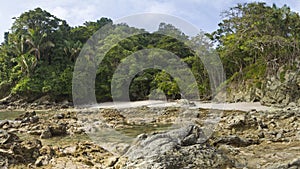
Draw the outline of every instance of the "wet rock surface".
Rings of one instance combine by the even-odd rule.
[[[298,108],[294,107],[265,111],[258,111],[254,110],[246,112],[240,111],[217,111],[220,115],[211,135],[207,135],[207,120],[213,112],[203,109],[186,109],[178,107],[171,107],[163,108],[142,106],[137,108],[89,110],[40,112],[31,111],[23,113],[13,120],[4,120],[0,122],[0,168],[95,168],[114,169],[123,168],[128,169],[143,168],[148,169],[215,168],[280,168],[284,169],[293,168],[300,168],[300,112]],[[107,140],[102,144],[92,137],[91,133],[101,132],[107,129],[112,129],[123,135],[116,135],[113,139],[119,139],[126,134],[124,142],[119,142],[112,140]]]

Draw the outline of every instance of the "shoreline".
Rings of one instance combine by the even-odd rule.
[[[267,106],[263,105],[259,102],[238,102],[232,103],[228,102],[220,103],[215,103],[208,101],[195,101],[179,100],[173,101],[147,100],[143,101],[121,102],[105,102],[92,105],[89,105],[85,107],[79,108],[72,106],[68,103],[68,105],[64,104],[57,103],[51,104],[36,104],[32,107],[32,103],[28,103],[28,106],[24,107],[24,105],[27,105],[22,103],[23,107],[17,105],[13,106],[0,107],[0,112],[15,111],[21,111],[19,112],[26,111],[73,111],[85,109],[105,109],[114,108],[118,109],[129,108],[135,108],[144,106],[149,107],[183,107],[193,109],[208,109],[223,110],[248,111],[254,110],[259,111],[268,111],[284,109],[285,108],[281,108],[272,106]]]

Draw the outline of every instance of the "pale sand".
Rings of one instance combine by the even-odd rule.
[[[189,108],[193,109],[194,108],[215,109],[222,110],[234,110],[247,111],[254,110],[261,111],[269,110],[273,110],[276,108],[261,105],[259,102],[248,102],[228,103],[208,103],[197,101],[193,101],[193,104],[194,102],[196,106],[190,106]],[[125,102],[110,102],[102,103],[95,105],[94,105],[90,108],[131,108],[143,106],[152,107],[174,107],[187,106],[185,105],[184,105],[179,101],[170,102],[154,100],[147,100],[145,101]]]

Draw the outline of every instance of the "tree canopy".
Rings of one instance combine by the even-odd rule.
[[[10,32],[6,32],[4,41],[0,46],[0,97],[4,97],[10,94],[20,96],[30,101],[45,95],[49,95],[56,101],[63,99],[71,99],[72,93],[72,82],[74,67],[79,55],[88,39],[101,28],[105,28],[105,32],[109,35],[100,40],[92,43],[100,45],[103,50],[112,45],[96,71],[95,91],[97,101],[108,101],[112,99],[111,86],[113,76],[118,67],[127,57],[137,53],[145,49],[159,49],[173,53],[184,63],[188,66],[196,80],[201,99],[207,99],[212,96],[209,75],[202,62],[203,58],[211,61],[212,66],[214,61],[211,56],[216,54],[220,56],[228,78],[241,77],[236,79],[253,79],[259,82],[268,74],[275,73],[283,64],[294,68],[299,61],[300,29],[300,17],[298,13],[294,12],[287,6],[279,7],[275,5],[269,6],[262,2],[238,4],[222,13],[223,19],[217,30],[211,33],[200,32],[197,36],[189,37],[180,30],[169,23],[162,23],[158,26],[158,30],[152,33],[123,24],[114,24],[112,20],[104,17],[94,21],[87,21],[82,25],[74,27],[69,26],[66,21],[58,18],[46,11],[39,8],[25,12],[15,18]],[[151,68],[136,73],[129,87],[130,100],[142,100],[153,96],[157,91],[164,94],[166,98],[175,99],[183,97],[179,87],[178,80],[165,70]],[[141,65],[137,65],[132,62],[128,75],[140,69]],[[164,54],[158,55],[155,51],[149,54],[149,58],[164,59]],[[129,32],[139,32],[136,36],[125,37]],[[96,65],[97,59],[86,64]],[[192,89],[194,84],[190,84],[186,89]],[[190,48],[197,45],[197,52]],[[121,85],[122,77],[119,81]]]
[[[269,73],[276,72],[280,65],[287,64],[293,64],[297,57],[299,57],[299,52],[300,18],[298,13],[294,12],[286,5],[280,8],[275,5],[271,6],[267,6],[266,3],[260,2],[256,3],[251,3],[239,4],[236,6],[231,8],[223,13],[224,19],[219,25],[219,29],[214,32],[210,35],[211,39],[218,43],[218,51],[226,69],[227,76],[231,76],[236,72],[241,72],[248,66],[255,64],[261,64],[267,66]]]
[[[80,26],[70,27],[66,21],[58,18],[46,11],[39,8],[22,13],[19,17],[15,17],[10,32],[5,33],[5,40],[0,47],[0,60],[1,58],[0,76],[1,82],[0,89],[9,88],[8,92],[3,93],[3,96],[10,94],[18,95],[25,98],[30,101],[45,95],[49,95],[55,100],[65,99],[66,98],[71,99],[72,91],[72,74],[76,60],[83,46],[92,35],[105,25],[109,25],[109,29],[110,35],[101,41],[113,44],[113,45],[97,69],[95,89],[96,96],[98,101],[107,101],[112,99],[111,92],[111,80],[114,72],[123,59],[139,50],[156,48],[172,52],[177,56],[191,68],[199,85],[201,96],[208,97],[209,93],[205,90],[209,86],[206,73],[200,60],[188,46],[189,41],[189,37],[172,25],[167,23],[161,23],[157,31],[153,33],[149,33],[142,29],[133,28],[125,24],[113,24],[112,20],[108,18],[101,18],[95,21],[87,21]],[[163,70],[155,69],[148,69],[136,74],[130,85],[130,99],[137,100],[147,99],[152,91],[158,89],[163,92],[167,98],[180,98],[180,92],[175,79],[169,74]],[[203,32],[196,37],[193,37],[193,40],[203,41],[203,50],[207,50],[211,47]],[[129,32],[138,32],[139,34],[124,39],[115,45],[119,35],[124,36]],[[135,66],[141,66],[132,64],[132,73]],[[164,57],[153,54],[153,57]]]

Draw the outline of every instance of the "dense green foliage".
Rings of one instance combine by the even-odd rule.
[[[274,5],[272,7],[268,6],[264,3],[247,3],[245,4],[240,4],[224,12],[224,20],[219,25],[219,29],[210,35],[211,39],[217,41],[218,45],[217,49],[227,73],[227,77],[236,76],[236,72],[243,77],[237,79],[253,79],[251,78],[262,80],[266,74],[275,73],[279,67],[286,64],[293,65],[299,56],[300,34],[300,19],[299,14],[291,11],[289,7],[285,6],[279,8]]]
[[[270,7],[263,3],[245,3],[231,8],[223,13],[224,19],[219,25],[219,29],[210,34],[201,33],[194,37],[189,37],[170,24],[161,23],[157,31],[152,33],[123,24],[113,24],[112,19],[102,18],[94,22],[85,22],[82,26],[70,27],[66,22],[39,8],[26,12],[16,18],[9,33],[5,33],[5,39],[0,48],[0,97],[4,97],[10,94],[17,95],[31,101],[45,95],[51,96],[52,100],[71,99],[72,95],[72,82],[74,66],[77,58],[87,40],[97,31],[105,25],[110,25],[107,31],[110,35],[101,40],[98,44],[105,43],[102,49],[113,46],[106,54],[101,63],[97,68],[95,86],[97,101],[108,101],[112,99],[111,90],[111,80],[120,63],[129,56],[144,49],[152,49],[157,48],[171,52],[180,58],[191,70],[197,82],[199,92],[202,99],[208,99],[211,95],[208,74],[200,59],[190,47],[198,43],[201,56],[209,58],[211,54],[217,52],[223,63],[226,74],[230,81],[238,79],[252,79],[255,83],[256,87],[260,87],[262,79],[268,74],[276,72],[278,68],[284,66],[294,68],[300,53],[300,18],[298,13],[293,12],[286,6],[279,8],[274,5]],[[164,70],[151,68],[137,73],[130,84],[129,92],[131,100],[142,100],[150,97],[157,92],[163,92],[166,97],[174,99],[182,97],[176,79]],[[116,44],[116,42],[129,32],[139,32],[139,34],[124,39]],[[132,64],[130,72],[135,70],[140,66]],[[163,56],[152,53],[150,57],[160,57],[163,61]],[[210,42],[208,38],[214,41],[215,45]],[[166,32],[172,36],[165,35]],[[217,46],[215,51],[213,46]]]
[[[176,55],[192,69],[200,88],[201,96],[206,97],[209,95],[207,75],[200,60],[186,44],[189,42],[189,37],[182,33],[180,30],[169,24],[161,23],[158,30],[153,33],[149,33],[144,30],[130,27],[125,24],[114,25],[111,19],[101,18],[94,22],[85,22],[82,26],[74,27],[70,27],[66,22],[39,8],[26,12],[16,18],[11,28],[11,32],[5,34],[5,41],[1,44],[0,51],[0,78],[1,98],[10,94],[21,96],[28,101],[32,101],[42,96],[47,95],[56,100],[66,99],[71,99],[72,93],[72,79],[74,66],[77,58],[84,44],[97,30],[106,25],[110,25],[109,29],[110,35],[103,40],[106,44],[103,48],[110,44],[113,46],[106,55],[97,70],[95,88],[96,97],[98,101],[106,101],[111,100],[111,80],[114,72],[123,59],[132,54],[140,50],[145,49],[157,48],[169,51]],[[166,71],[155,69],[149,69],[141,71],[135,76],[130,85],[130,99],[137,100],[147,99],[152,91],[156,89],[163,91],[168,98],[180,98],[180,92],[178,86],[173,78]],[[194,40],[203,41],[206,46],[202,45],[203,50],[209,50],[211,46],[203,34],[199,34]],[[139,32],[139,34],[125,39],[116,44],[115,43],[119,35],[124,35],[129,32]],[[162,35],[167,32],[173,36]]]

